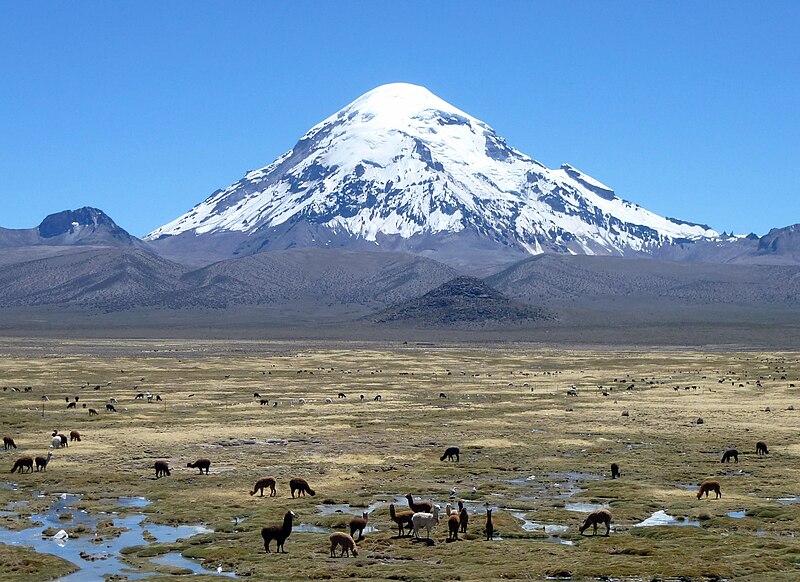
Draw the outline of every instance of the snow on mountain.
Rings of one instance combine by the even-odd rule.
[[[413,250],[413,240],[424,240],[427,249],[443,242],[470,240],[527,253],[620,254],[651,250],[667,243],[717,237],[718,233],[706,226],[664,218],[617,197],[612,189],[566,164],[554,171],[511,147],[490,126],[443,101],[423,87],[398,82],[376,88],[309,130],[294,148],[264,168],[248,172],[239,182],[216,192],[182,216],[150,233],[146,238],[156,240],[183,235],[197,240],[208,234],[241,234],[240,246],[247,254],[268,248],[362,244]]]

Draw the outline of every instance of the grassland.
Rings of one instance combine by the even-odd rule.
[[[21,529],[61,491],[83,495],[78,507],[91,513],[113,510],[118,496],[144,496],[152,503],[142,510],[154,524],[205,524],[215,531],[179,542],[130,548],[124,558],[145,572],[171,579],[168,571],[147,559],[172,550],[257,580],[361,578],[379,580],[460,580],[531,579],[570,574],[575,580],[608,577],[650,580],[654,578],[793,580],[800,576],[800,506],[776,500],[800,495],[800,410],[795,411],[800,374],[800,355],[792,353],[733,353],[690,351],[561,351],[523,345],[502,346],[114,340],[62,341],[7,339],[0,346],[0,427],[17,441],[18,451],[0,451],[5,474],[0,481],[0,509],[13,502],[28,501],[0,520],[0,527]],[[327,533],[293,533],[286,543],[287,554],[264,554],[260,527],[279,522],[288,508],[297,513],[296,523],[333,529],[345,527],[350,515],[321,515],[318,505],[346,503],[358,509],[409,493],[446,505],[452,488],[475,508],[490,503],[500,539],[484,541],[482,515],[474,510],[464,542],[447,543],[445,522],[433,531],[434,546],[397,537],[385,504],[372,512],[369,523],[379,529],[360,542],[358,558],[329,558]],[[69,563],[16,546],[1,548],[0,578],[48,579],[73,570]],[[83,440],[57,452],[46,473],[7,474],[18,455],[46,455],[52,430],[81,432]],[[565,502],[607,504],[615,519],[611,536],[580,536],[577,529],[585,514],[566,509]],[[700,523],[700,527],[633,527],[659,510]],[[692,487],[711,477],[721,480],[723,498],[696,500]],[[278,479],[278,497],[249,496],[254,481],[269,474]],[[317,497],[289,498],[288,479],[302,475],[317,492]],[[526,531],[516,514],[538,523],[568,525],[558,540],[541,530]],[[212,460],[211,475],[201,476],[185,464],[203,456]],[[155,480],[152,465],[157,459],[169,460],[173,476]],[[720,454],[729,446],[740,450],[739,465],[721,465]],[[461,448],[460,463],[438,461],[445,447]],[[164,400],[153,404],[133,397],[148,390]],[[754,443],[766,440],[771,454],[757,458]],[[610,463],[620,464],[622,479],[609,479]],[[66,409],[65,396],[81,398],[77,409]],[[117,414],[103,410],[109,398],[116,398]],[[82,403],[101,412],[91,418]],[[579,396],[566,395],[574,383]],[[254,392],[270,402],[262,407]],[[727,515],[744,510],[742,519]]]

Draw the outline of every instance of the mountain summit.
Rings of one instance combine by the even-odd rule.
[[[398,83],[375,88],[308,131],[292,149],[264,168],[248,172],[238,183],[216,192],[182,216],[150,233],[146,238],[175,253],[205,247],[223,255],[246,255],[261,251],[299,247],[338,247],[375,250],[396,250],[428,255],[457,266],[510,262],[528,254],[554,253],[620,255],[651,251],[665,244],[717,237],[717,233],[706,226],[661,217],[616,196],[613,190],[569,165],[553,170],[511,147],[489,125],[452,106],[421,86]]]

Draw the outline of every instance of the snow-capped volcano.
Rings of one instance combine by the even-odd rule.
[[[223,238],[233,254],[248,254],[267,249],[325,246],[402,250],[432,255],[458,264],[469,260],[469,252],[615,254],[646,252],[671,242],[716,237],[718,233],[705,226],[664,218],[617,197],[613,190],[567,164],[554,171],[507,145],[490,126],[443,101],[423,87],[398,82],[376,88],[309,130],[292,149],[264,168],[248,172],[239,182],[214,194],[182,216],[150,233],[146,238],[160,242],[178,236],[187,243],[213,235]]]

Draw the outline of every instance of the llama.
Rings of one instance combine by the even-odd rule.
[[[339,392],[338,394],[338,398],[346,398],[346,394],[342,392]]]
[[[332,398],[328,397],[323,401],[327,404],[331,404],[333,402]]]
[[[260,401],[259,401],[261,406],[265,406],[269,404],[269,403],[268,399],[260,399]]]
[[[4,450],[8,450],[12,448],[17,450],[17,446],[13,438],[9,436],[4,436],[3,438]]]
[[[460,462],[460,449],[457,447],[448,447],[440,458],[440,461],[444,461],[446,459],[451,461]]]
[[[618,478],[622,475],[620,475],[619,467],[616,463],[612,463],[611,466],[611,478],[614,479]]]
[[[469,518],[469,514],[466,507],[464,505],[463,501],[459,500],[458,502],[459,514],[460,529],[460,533],[466,534]]]
[[[765,455],[769,453],[766,443],[762,441],[760,441],[756,443],[756,451],[757,455]]]
[[[730,462],[730,459],[733,458],[735,463],[738,463],[738,450],[734,449],[727,449],[723,454],[721,459],[721,463],[725,463]]]
[[[301,492],[305,497],[306,493],[312,496],[316,496],[316,492],[312,489],[310,487],[306,480],[302,478],[295,477],[290,480],[290,485],[291,495],[294,499],[296,490],[298,493],[298,499]]]
[[[486,510],[486,524],[485,522],[486,540],[492,542],[494,534],[494,528],[492,518],[492,510],[488,504],[485,504]]]
[[[59,448],[68,447],[68,439],[66,435],[59,433],[55,429],[52,434],[52,444],[51,442],[53,448]],[[58,439],[59,443],[56,443],[56,439]]]
[[[287,511],[281,526],[268,526],[262,528],[261,533],[264,543],[266,553],[270,553],[269,545],[272,540],[276,540],[276,551],[282,553],[287,553],[284,548],[285,541],[291,533],[292,527],[292,521],[296,515],[291,511]]]
[[[356,517],[352,518],[349,524],[350,532],[350,536],[354,536],[355,532],[358,531],[359,533],[358,541],[361,541],[363,538],[363,531],[367,526],[369,517],[369,513],[365,511],[360,517]]]
[[[612,519],[610,511],[606,509],[599,509],[589,513],[584,522],[579,529],[581,536],[585,530],[592,526],[593,528],[593,535],[597,535],[597,526],[602,523],[606,526],[606,536],[609,536],[610,532],[610,527]]]
[[[397,512],[394,504],[392,503],[389,507],[390,515],[391,519],[398,525],[398,537],[405,535],[405,527],[407,526],[409,533],[413,527],[412,520],[414,512],[412,511],[405,511]]]
[[[433,503],[428,501],[424,501],[414,502],[412,494],[408,493],[406,497],[410,509],[415,512],[431,513],[433,509]]]
[[[79,432],[74,430],[70,432],[70,437],[69,437],[71,442],[76,441],[81,442],[81,436]]]
[[[50,461],[52,457],[52,451],[48,451],[47,458],[39,456],[35,457],[36,470],[37,472],[42,471],[46,471],[46,468]]]
[[[270,490],[269,496],[271,497],[276,496],[276,482],[275,478],[271,477],[267,477],[259,480],[255,483],[253,491],[249,493],[252,497],[256,492],[260,490],[260,496],[263,497],[265,488],[269,488]]]
[[[199,459],[192,463],[187,463],[187,467],[192,468],[198,468],[201,475],[205,470],[205,474],[208,475],[211,462],[209,459]]]
[[[341,546],[341,552],[338,557],[349,556],[351,551],[354,557],[358,557],[358,553],[355,541],[352,536],[342,532],[333,532],[329,538],[331,543],[330,550],[330,557],[336,557],[335,551],[337,546]]]
[[[715,480],[704,480],[700,485],[696,496],[699,500],[704,493],[707,499],[709,492],[713,491],[716,495],[715,499],[721,498],[721,490],[719,481]]]
[[[93,408],[89,408],[88,410],[89,416],[97,416],[98,414],[97,410]]]
[[[139,393],[135,395],[135,400],[144,399],[145,396],[144,393]]]
[[[107,412],[117,412],[115,407],[113,404],[109,403],[108,402],[105,406]]]
[[[170,469],[169,469],[167,461],[156,461],[153,466],[155,470],[156,477],[157,479],[164,475],[171,476]]]
[[[382,400],[382,396],[379,394],[374,397],[374,401],[380,401]]]
[[[448,517],[448,541],[459,541],[458,535],[460,527],[459,513],[453,511],[450,502],[446,506],[446,514]]]
[[[71,402],[67,404],[67,409],[74,409],[76,408],[76,404],[75,402]]]
[[[25,457],[21,457],[17,459],[12,468],[11,473],[17,472],[21,473],[25,472],[24,469],[27,468],[31,472],[33,472],[33,464],[34,462],[32,458],[27,456]]]
[[[412,515],[412,524],[415,538],[420,539],[419,531],[423,528],[427,529],[427,539],[430,539],[431,528],[439,523],[440,506],[434,504],[432,513],[424,512],[417,512]]]
[[[62,444],[62,442],[59,436],[58,435],[54,435],[51,440],[51,443],[50,447],[53,448],[61,448]]]

